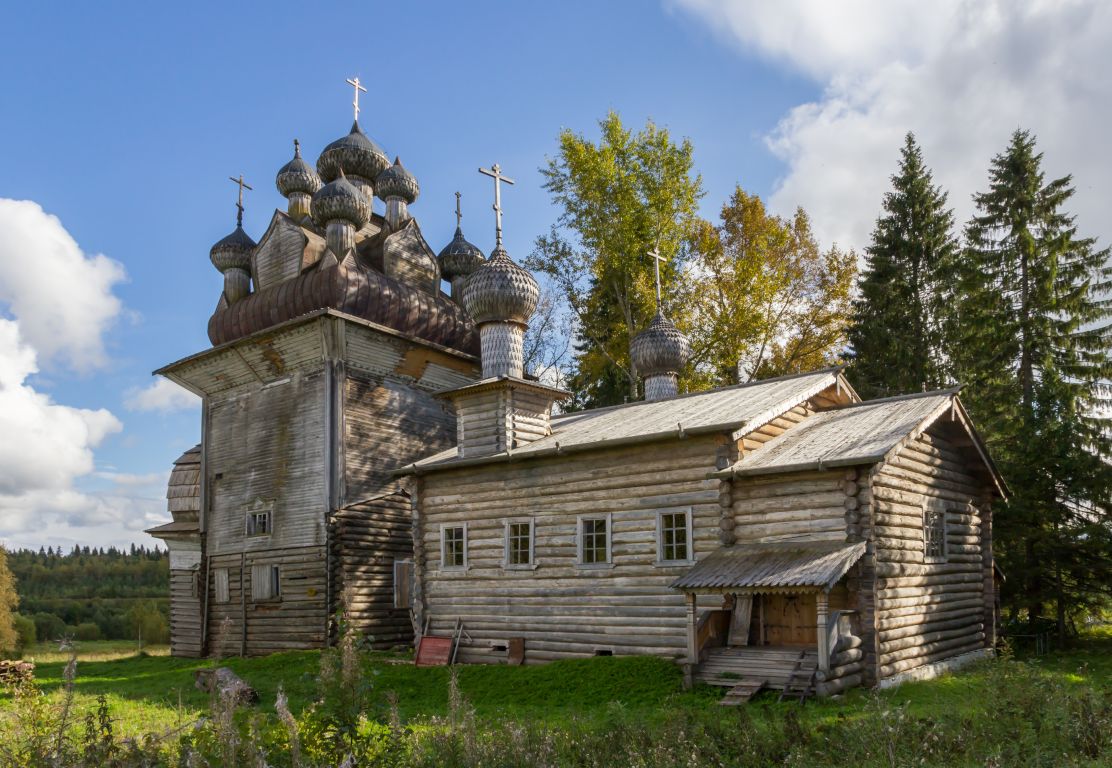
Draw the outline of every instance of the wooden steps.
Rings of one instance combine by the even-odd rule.
[[[809,697],[814,695],[815,689],[814,685],[817,668],[817,659],[809,658],[807,652],[801,652],[794,665],[791,674],[782,689],[778,700],[782,701],[786,698],[797,698],[801,703]]]
[[[796,647],[769,646],[716,648],[709,651],[706,660],[696,669],[696,678],[699,682],[733,689],[748,680],[763,680],[766,688],[782,690],[791,680],[802,656],[806,667],[812,670],[817,668],[817,654],[815,650]]]
[[[766,681],[762,679],[748,679],[740,681],[740,683],[729,690],[726,694],[719,702],[719,706],[738,706],[749,701],[754,695],[766,686]]]

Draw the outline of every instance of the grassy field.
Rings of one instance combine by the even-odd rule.
[[[976,729],[985,719],[1001,721],[1001,728],[1068,728],[1043,719],[1057,715],[1038,708],[1056,695],[1059,705],[1075,692],[1090,692],[1112,703],[1112,631],[1093,632],[1073,648],[1039,657],[1020,657],[1022,663],[986,662],[933,681],[912,683],[887,692],[853,691],[839,699],[798,704],[777,702],[772,694],[761,694],[742,712],[716,705],[723,691],[706,686],[683,692],[679,667],[663,660],[641,657],[592,659],[521,668],[478,666],[456,668],[458,687],[476,723],[498,727],[509,720],[558,730],[622,728],[635,724],[650,730],[673,725],[677,719],[690,719],[701,728],[729,728],[741,718],[758,734],[797,729],[813,741],[858,722],[868,730],[938,728],[938,739],[961,738],[963,728]],[[118,733],[132,735],[164,732],[182,728],[210,709],[210,697],[194,687],[194,671],[213,662],[170,658],[160,647],[141,655],[119,644],[92,643],[79,646],[74,705],[78,713],[95,707],[97,696],[105,696]],[[402,722],[419,726],[451,715],[448,668],[415,669],[405,656],[371,653],[363,655],[369,719],[387,722],[391,698]],[[320,658],[319,652],[297,652],[252,659],[229,659],[222,661],[260,691],[259,713],[272,714],[279,687],[286,692],[293,715],[299,715],[316,697]],[[45,648],[34,651],[37,682],[57,699],[66,659]],[[0,695],[0,715],[11,697]],[[908,732],[907,737],[929,739],[935,737]],[[1042,731],[1027,735],[1038,745]],[[1075,764],[1034,761],[1031,765]],[[1014,718],[1015,725],[1003,726],[1004,718]]]

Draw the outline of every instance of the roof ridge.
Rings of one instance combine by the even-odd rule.
[[[841,373],[848,366],[842,364],[801,373],[790,374],[747,382],[691,392],[662,400],[640,400],[578,411],[566,412],[552,418],[555,420],[579,415],[600,413],[633,406],[675,401],[727,391],[737,390],[760,385],[829,373]]]
[[[823,413],[833,413],[858,407],[891,402],[907,400],[943,395],[955,395],[960,393],[962,387],[956,385],[955,387],[939,389],[922,392],[891,396],[869,400],[864,400],[856,403],[852,403],[825,411]]]

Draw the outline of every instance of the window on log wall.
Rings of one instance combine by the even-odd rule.
[[[928,501],[924,510],[924,558],[926,562],[931,563],[945,562],[947,556],[946,537],[946,508],[936,501]]]
[[[657,526],[658,564],[687,564],[692,560],[691,547],[691,517],[688,511],[662,511],[657,514]]]
[[[445,526],[441,528],[441,570],[464,570],[467,566],[467,524],[459,526]]]
[[[579,518],[578,555],[578,562],[579,566],[596,567],[607,566],[611,564],[610,515],[600,517],[593,517],[585,516]]]
[[[521,568],[532,567],[534,555],[533,521],[529,519],[507,521],[505,525],[505,541],[504,566],[508,568]]]
[[[280,582],[280,570],[278,565],[262,564],[264,565],[254,564],[251,572],[252,584],[252,601],[261,601],[279,599],[281,595]]]

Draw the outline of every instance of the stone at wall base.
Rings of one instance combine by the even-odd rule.
[[[880,681],[876,687],[880,689],[888,689],[897,687],[904,683],[934,679],[948,672],[955,671],[973,662],[994,657],[994,651],[989,648],[984,648],[932,663],[904,671]]]

